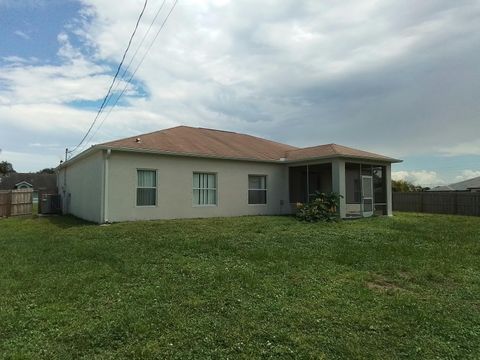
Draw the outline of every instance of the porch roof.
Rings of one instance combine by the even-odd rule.
[[[286,153],[286,161],[306,161],[316,159],[340,157],[349,158],[365,159],[393,163],[401,162],[401,160],[385,156],[378,154],[356,149],[332,143],[333,144],[328,144],[304,148],[292,150]]]

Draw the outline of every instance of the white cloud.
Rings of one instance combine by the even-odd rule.
[[[21,38],[25,40],[29,40],[31,39],[29,35],[26,33],[20,30],[16,30],[15,32],[14,30],[14,34]]]
[[[480,177],[480,170],[476,170],[466,169],[468,170],[463,170],[461,173],[461,175],[456,176],[456,181],[458,181],[458,182],[466,180],[477,177]]]
[[[18,172],[23,172],[38,171],[45,168],[55,167],[59,164],[62,159],[61,155],[47,155],[35,153],[19,152],[2,151],[0,154],[0,161],[7,161],[13,164],[14,170]]]
[[[480,156],[480,140],[476,139],[476,140],[466,142],[462,142],[448,147],[443,147],[438,150],[444,155],[447,156],[475,155]]]
[[[480,78],[478,67],[480,59],[480,4],[468,1],[399,1],[350,0],[341,2],[309,0],[300,2],[291,0],[279,1],[184,0],[180,2],[135,77],[137,84],[130,87],[121,105],[116,108],[92,141],[97,142],[180,124],[223,128],[250,133],[301,146],[335,142],[367,149],[396,157],[412,154],[440,152],[456,154],[473,153],[480,149],[476,134],[480,133],[480,104],[475,96]],[[20,135],[28,143],[71,145],[78,142],[94,117],[96,108],[78,109],[71,102],[101,101],[111,81],[111,74],[121,57],[144,0],[127,1],[121,6],[112,6],[111,0],[81,0],[83,8],[77,19],[69,21],[67,27],[57,37],[59,45],[58,57],[54,63],[42,63],[11,56],[0,68],[0,142],[19,152],[23,146],[10,139]],[[133,53],[151,21],[160,2],[150,2],[131,48]],[[414,170],[406,175],[420,183],[441,183],[441,176]],[[173,0],[168,0],[160,18],[165,16]],[[151,39],[147,40],[138,55],[139,59]],[[151,31],[152,36],[158,28],[158,22]],[[148,96],[139,97],[144,89]]]
[[[392,172],[392,180],[405,180],[412,183],[416,185],[425,186],[431,186],[429,187],[445,184],[445,182],[440,176],[437,172],[434,171],[419,170],[415,171],[396,171]]]

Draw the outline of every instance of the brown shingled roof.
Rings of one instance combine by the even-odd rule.
[[[377,154],[344,146],[336,144],[327,144],[312,147],[302,148],[287,152],[286,157],[289,161],[296,161],[308,159],[331,157],[343,157],[362,158],[378,160],[383,160],[389,162],[397,162],[398,160],[392,158]]]
[[[259,161],[299,161],[319,158],[338,157],[364,158],[389,162],[398,162],[398,160],[372,153],[335,144],[323,145],[305,148],[300,148],[240,133],[202,128],[197,128],[185,126],[176,127],[141,135],[118,140],[101,144],[99,146],[112,148],[161,152],[182,155],[213,157]]]
[[[279,160],[280,158],[284,157],[286,152],[297,148],[292,146],[244,134],[203,128],[196,128],[185,126],[176,127],[128,138],[118,140],[102,144],[100,145],[116,148],[140,149],[157,151],[178,154],[239,159],[247,159],[265,161]]]

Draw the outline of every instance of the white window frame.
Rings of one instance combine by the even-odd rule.
[[[218,206],[218,173],[214,172],[198,171],[194,171],[192,174],[192,206],[195,207],[214,207]],[[195,174],[204,175],[214,175],[215,177],[215,188],[206,188],[194,187],[193,184],[193,179],[195,175]],[[215,204],[199,204],[197,203],[194,195],[195,191],[195,190],[202,191],[215,191]]]
[[[135,177],[136,175],[135,182],[136,180],[135,195],[135,207],[144,208],[154,208],[158,206],[158,169],[144,168],[137,168],[135,172]],[[139,187],[141,189],[155,189],[155,205],[138,205],[138,191]],[[156,186],[154,187],[144,187],[138,186],[138,171],[151,171],[155,172],[155,182]]]
[[[248,187],[247,194],[247,204],[250,206],[266,206],[268,202],[268,176],[264,174],[248,174],[247,181],[248,181],[247,186]],[[249,200],[249,192],[252,191],[264,191],[265,193],[265,203],[250,203]],[[265,179],[265,188],[263,189],[251,189],[250,186],[250,182],[249,180],[250,176],[255,177],[264,177]]]

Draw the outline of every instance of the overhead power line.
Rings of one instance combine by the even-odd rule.
[[[159,35],[176,6],[179,0],[175,0],[167,15],[161,25],[159,29],[150,43],[147,49],[143,55],[140,61],[135,68],[133,72],[125,84],[125,85],[121,92],[112,105],[98,126],[90,139],[91,141],[96,134],[110,114],[116,105],[127,89],[132,80],[148,54]],[[160,7],[159,11],[162,9]],[[163,3],[162,6],[163,8]]]
[[[143,16],[146,7],[149,0],[145,0],[143,7],[139,16],[136,22],[135,27],[131,35],[127,46],[124,52],[120,63],[117,68],[115,75],[104,99],[94,119],[86,133],[81,140],[72,150],[68,151],[69,153],[73,153],[76,149],[80,147],[87,137],[91,131],[99,117],[105,105],[115,83],[124,61],[128,51],[130,47],[139,25],[140,21]]]
[[[156,12],[154,17],[151,22],[147,30],[143,36],[141,40],[127,65],[124,69],[120,78],[120,81],[117,81],[113,90],[110,95],[110,96],[106,102],[105,107],[107,107],[110,101],[116,92],[118,88],[131,66],[139,51],[143,45],[153,26],[161,12],[167,0],[163,0],[160,6]],[[90,136],[83,146],[82,150],[90,143],[97,133],[104,122],[105,118],[100,122],[100,124]],[[107,114],[107,117],[111,112],[111,107]]]

